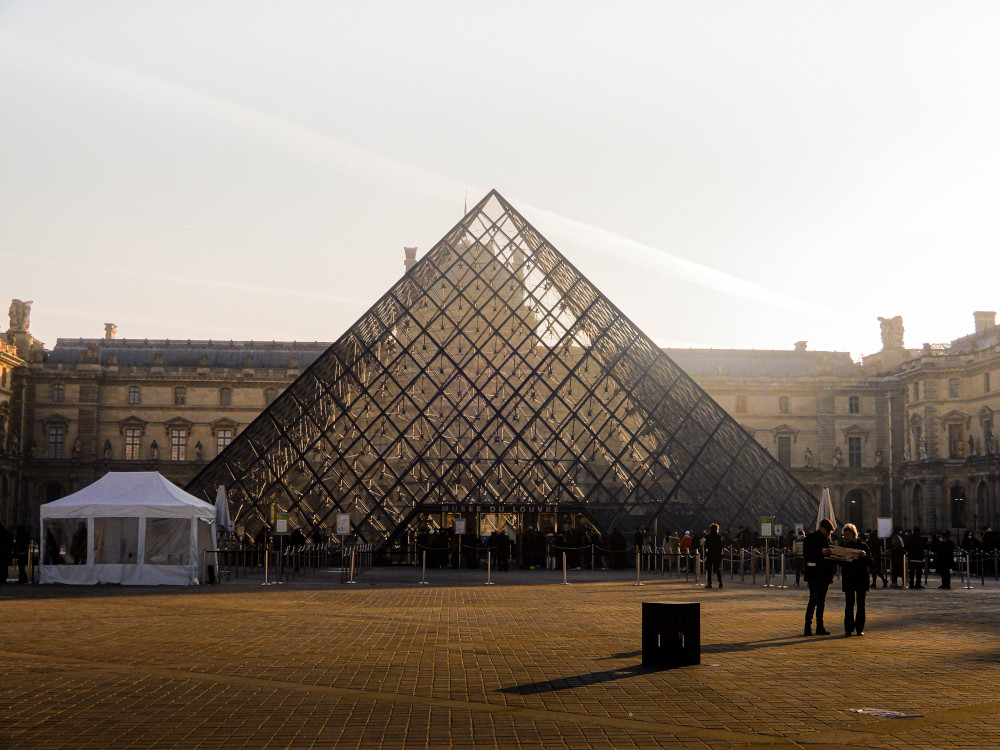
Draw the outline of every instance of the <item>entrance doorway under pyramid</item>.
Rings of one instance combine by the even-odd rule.
[[[188,490],[213,503],[218,485],[226,485],[234,520],[252,535],[278,510],[304,531],[334,528],[337,514],[348,514],[356,537],[384,549],[421,524],[444,525],[450,518],[488,512],[495,523],[584,521],[602,531],[703,529],[713,521],[725,528],[755,527],[762,516],[790,525],[815,519],[817,502],[789,473],[494,190],[487,195],[188,485]]]

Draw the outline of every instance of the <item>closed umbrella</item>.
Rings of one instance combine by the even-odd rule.
[[[836,529],[837,523],[834,512],[831,495],[828,487],[825,487],[822,492],[818,510],[818,514],[816,522],[816,528],[819,528],[820,522],[825,518],[830,520]]]
[[[234,525],[230,517],[227,493],[224,485],[219,485],[215,502],[217,530],[221,533],[234,531]]]

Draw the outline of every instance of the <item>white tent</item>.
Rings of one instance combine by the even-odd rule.
[[[191,585],[206,580],[206,550],[214,548],[215,507],[185,492],[156,472],[111,472],[87,487],[64,498],[41,506],[41,583],[91,584],[112,583],[131,585]]]
[[[831,495],[828,487],[824,487],[819,504],[816,524],[816,528],[819,528],[820,523],[824,518],[830,520],[833,524],[835,530],[837,527],[837,522],[835,517]]]

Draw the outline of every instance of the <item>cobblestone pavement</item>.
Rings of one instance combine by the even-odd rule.
[[[704,590],[684,581],[650,574],[639,588],[632,573],[573,571],[566,587],[559,572],[533,571],[494,573],[495,586],[484,586],[484,571],[431,571],[425,586],[412,568],[382,568],[364,572],[357,585],[342,585],[338,573],[318,573],[264,588],[258,576],[195,589],[0,586],[0,748],[407,748],[847,748],[983,748],[1000,746],[1000,583],[953,590],[887,590],[871,591],[866,637],[842,637],[842,592],[831,588],[826,625],[836,636],[805,638],[801,634],[807,591],[728,580],[724,589]],[[673,670],[641,669],[641,601],[701,602],[702,664]],[[919,714],[917,718],[881,718],[851,712],[863,706]]]

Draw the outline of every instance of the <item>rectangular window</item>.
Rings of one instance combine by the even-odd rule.
[[[230,428],[217,429],[216,435],[217,439],[217,455],[223,451],[231,442],[233,437],[233,430]]]
[[[848,465],[852,468],[862,468],[862,437],[848,437]]]
[[[170,461],[182,461],[186,460],[186,446],[187,430],[184,428],[171,428],[170,433]]]
[[[127,403],[130,405],[136,405],[140,404],[141,399],[139,386],[128,386],[127,393]]]
[[[849,396],[849,413],[854,414],[860,414],[860,400],[859,396]]]
[[[786,468],[791,468],[791,436],[778,436],[777,440],[778,460],[781,465]]]
[[[174,390],[174,405],[182,406],[186,404],[186,387],[176,387]]]
[[[65,427],[61,425],[51,425],[48,429],[47,458],[63,458],[65,438]]]
[[[52,403],[60,403],[64,402],[65,395],[64,386],[61,384],[54,384],[52,387]]]
[[[788,414],[790,411],[789,396],[780,396],[778,401],[779,409],[779,413],[784,414]]]
[[[912,390],[913,392],[912,397],[914,401],[919,400],[919,383],[914,383]]]
[[[948,382],[948,398],[959,398],[960,396],[961,382],[959,378],[951,378]]]
[[[226,407],[232,405],[232,389],[227,387],[222,387],[219,392],[219,398],[220,406]]]
[[[989,393],[991,389],[990,378],[990,373],[988,372],[983,374],[983,389],[984,393]]]
[[[964,432],[964,428],[962,424],[948,424],[949,448],[949,457],[953,459],[965,458],[966,454],[966,446]]]
[[[125,442],[125,460],[140,460],[140,455],[141,433],[141,428],[125,428],[124,432]]]

